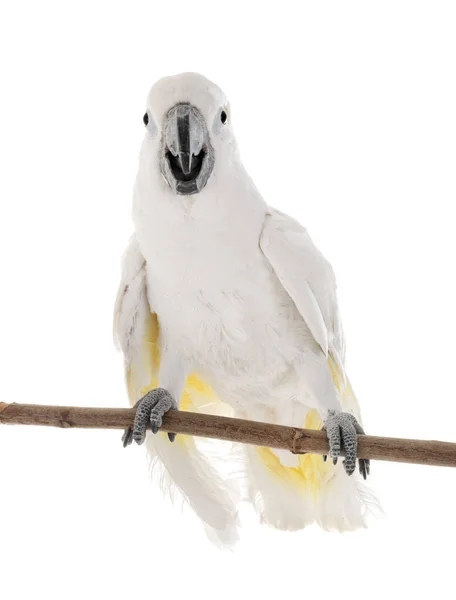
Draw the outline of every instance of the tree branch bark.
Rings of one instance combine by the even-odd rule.
[[[239,419],[180,411],[170,411],[165,415],[162,430],[178,433],[282,449],[286,449],[294,453],[305,453],[328,454],[328,444],[325,432],[270,424]],[[0,403],[0,424],[37,425],[70,428],[123,429],[132,425],[135,413],[135,409],[110,408],[72,407],[10,403]],[[438,466],[447,466],[456,467],[456,444],[447,442],[368,436],[358,436],[358,454],[360,458]]]

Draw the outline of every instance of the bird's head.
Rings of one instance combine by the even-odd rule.
[[[152,88],[148,96],[146,111],[143,117],[146,133],[143,149],[146,168],[158,168],[168,186],[175,194],[188,195],[199,193],[205,188],[213,173],[216,162],[225,152],[236,150],[230,123],[230,111],[226,96],[216,85],[201,75],[194,73],[184,73],[159,80]]]

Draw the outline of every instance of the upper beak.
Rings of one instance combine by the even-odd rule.
[[[166,142],[168,147],[171,152],[178,160],[181,169],[184,175],[189,175],[192,170],[192,166],[193,158],[199,154],[203,147],[205,139],[205,133],[201,124],[194,111],[193,107],[189,104],[180,104],[175,107],[173,112],[169,117],[166,130]]]
[[[188,175],[191,170],[192,157],[190,139],[190,110],[186,107],[179,107],[179,108],[176,114],[177,126],[177,133],[178,155],[181,167],[184,174]]]

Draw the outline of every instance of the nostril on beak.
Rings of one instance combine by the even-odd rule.
[[[192,154],[189,152],[180,152],[179,157],[180,164],[183,172],[186,176],[187,175],[191,172],[192,162]]]

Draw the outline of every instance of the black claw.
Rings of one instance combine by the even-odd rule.
[[[175,438],[176,438],[176,434],[174,433],[168,433],[168,437],[170,442],[174,442]]]
[[[337,465],[338,459],[338,457],[334,457],[336,458],[333,458],[333,465]]]
[[[370,464],[369,460],[365,459],[360,459],[359,462],[359,471],[365,481],[370,473]]]
[[[323,455],[323,457],[322,457],[324,462],[328,461],[327,460],[327,455]]]
[[[157,434],[159,429],[159,427],[158,426],[154,424],[155,425],[151,425],[151,430],[153,434]]]
[[[123,447],[125,448],[131,444],[133,440],[133,430],[130,428],[126,428],[123,433],[122,438]]]

